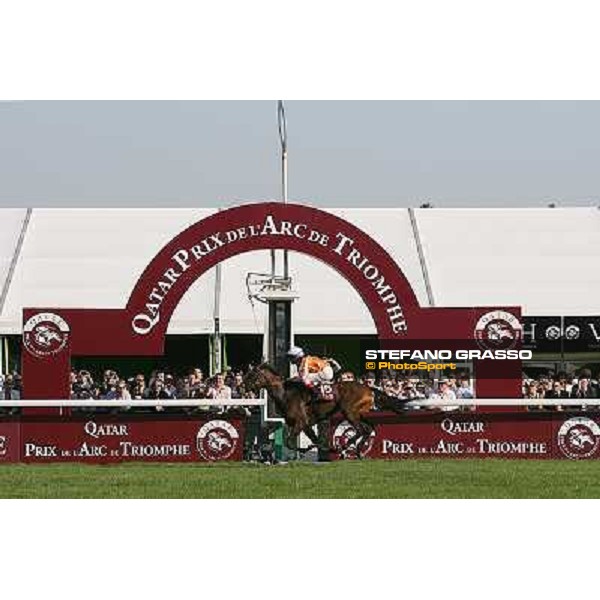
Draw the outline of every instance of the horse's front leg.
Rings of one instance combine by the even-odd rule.
[[[309,447],[303,450],[305,453],[315,448],[318,452],[318,462],[330,462],[330,454],[336,452],[336,449],[331,446],[329,442],[329,421],[321,421],[311,426],[307,425],[303,431],[309,439],[311,443]],[[316,434],[313,428],[315,425],[318,429]]]
[[[298,453],[303,455],[311,450],[311,449],[316,448],[318,449],[318,439],[310,426],[306,425],[303,429],[298,428],[293,428],[289,430],[289,440],[294,440],[294,445],[292,446],[288,444],[288,448],[292,449]],[[299,436],[303,433],[309,438],[311,445],[305,448],[300,448],[298,445]]]
[[[285,444],[290,450],[294,451],[298,451],[298,433],[296,433],[295,429],[288,426],[286,426]]]
[[[319,441],[319,440],[312,427],[308,425],[302,430],[309,439],[312,444],[311,448],[316,447],[318,447]]]

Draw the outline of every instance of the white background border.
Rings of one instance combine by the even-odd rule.
[[[398,99],[578,99],[598,97],[597,59],[598,55],[597,4],[592,1],[520,0],[389,1],[307,0],[300,2],[223,0],[219,2],[135,0],[28,0],[3,0],[0,30],[1,97],[16,99],[119,99],[124,98],[279,99]]]
[[[223,1],[216,3],[169,1],[19,1],[2,2],[0,32],[0,94],[3,99],[231,98],[474,99],[578,99],[599,98],[597,14],[595,2],[517,1],[334,2],[306,0],[296,3]],[[291,502],[3,501],[0,553],[2,597],[11,599],[176,598],[384,598],[565,598],[594,592],[598,506],[596,502],[515,501],[295,501]]]

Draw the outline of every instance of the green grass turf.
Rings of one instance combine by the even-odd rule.
[[[76,464],[30,465],[0,465],[0,498],[600,498],[600,461],[551,461],[480,459],[451,460],[437,459],[412,459],[401,461],[346,461],[317,465],[306,463],[270,466],[237,463],[155,464],[128,464],[105,466],[91,466]]]

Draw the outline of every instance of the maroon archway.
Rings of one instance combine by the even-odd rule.
[[[126,309],[138,331],[153,327],[146,335],[163,339],[169,321],[179,301],[196,279],[218,263],[244,252],[267,249],[286,249],[308,254],[330,265],[349,281],[361,296],[372,315],[379,337],[386,338],[404,336],[408,328],[408,321],[418,308],[416,297],[410,285],[396,263],[380,245],[355,226],[329,213],[313,208],[295,204],[266,203],[236,207],[217,213],[189,227],[167,244],[147,267],[131,294]],[[159,311],[159,319],[153,316],[152,311]],[[148,322],[156,319],[155,326]]]
[[[26,398],[67,398],[69,389],[68,378],[71,356],[162,355],[168,322],[183,295],[201,275],[221,261],[246,252],[264,249],[286,249],[311,255],[336,269],[357,290],[371,313],[380,339],[445,339],[460,340],[472,338],[478,318],[499,307],[455,308],[421,308],[409,283],[397,264],[375,240],[352,224],[327,212],[303,205],[268,202],[240,206],[219,212],[194,224],[171,240],[152,260],[136,284],[124,309],[98,309],[28,308],[23,312],[24,324],[35,322],[36,316],[46,312],[55,315],[69,331],[58,352],[40,353],[27,344],[23,356],[24,394]],[[520,368],[515,366],[515,378],[483,379],[478,383],[478,396],[518,396],[520,392]],[[502,307],[519,319],[519,307]]]

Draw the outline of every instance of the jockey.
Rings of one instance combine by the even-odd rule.
[[[327,359],[315,356],[305,355],[304,350],[297,346],[292,346],[287,353],[287,355],[291,362],[297,366],[299,379],[312,391],[316,393],[322,384],[332,384],[334,377],[334,368],[339,371],[340,367],[334,359]]]

